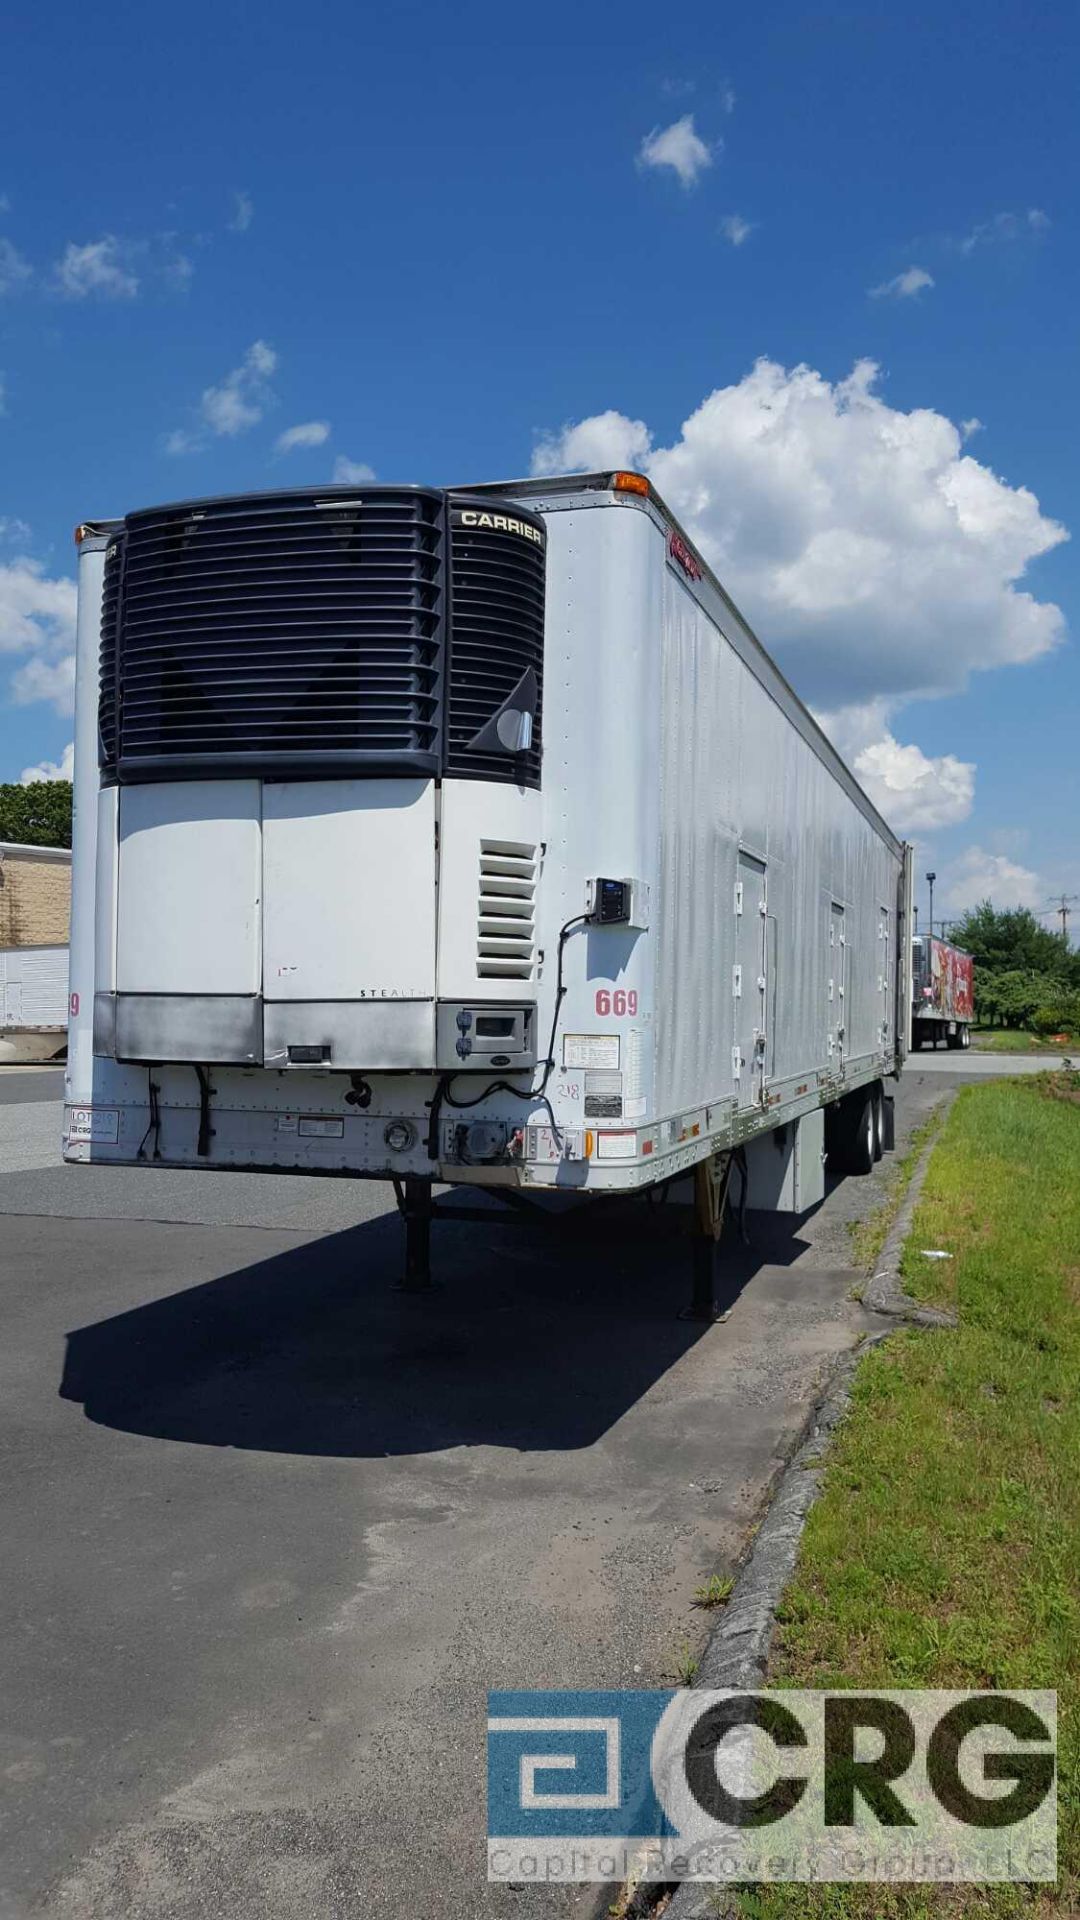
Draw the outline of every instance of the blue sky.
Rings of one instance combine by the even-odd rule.
[[[1074,8],[989,4],[897,10],[789,5],[522,9],[198,4],[179,11],[119,4],[95,19],[67,4],[30,10],[9,30],[0,151],[0,778],[60,759],[71,732],[66,712],[73,524],[168,498],[330,479],[339,461],[389,480],[470,481],[581,461],[634,458],[648,467],[887,812],[943,876],[938,899],[952,907],[984,892],[1042,907],[1053,891],[1080,892],[1077,619],[1077,380],[1076,78],[1080,20]]]

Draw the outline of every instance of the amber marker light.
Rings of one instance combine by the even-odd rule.
[[[650,489],[650,483],[646,477],[638,473],[626,471],[617,471],[613,477],[612,485],[614,490],[634,493],[644,496],[648,496]]]

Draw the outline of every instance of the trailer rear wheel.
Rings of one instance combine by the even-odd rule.
[[[884,1151],[885,1118],[883,1090],[880,1085],[873,1091],[874,1147],[873,1157],[876,1162],[882,1159]]]
[[[966,1026],[958,1027],[954,1033],[947,1034],[947,1047],[951,1050],[967,1050],[970,1046],[970,1029]]]
[[[865,1088],[845,1096],[833,1118],[829,1156],[830,1164],[834,1171],[847,1174],[867,1174],[874,1166],[877,1135],[875,1103],[879,1088]]]

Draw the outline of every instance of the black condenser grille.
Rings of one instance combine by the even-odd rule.
[[[545,537],[543,521],[489,495],[471,502],[451,498],[451,618],[447,686],[446,773],[465,777],[539,786],[541,759],[541,700],[538,696],[529,750],[519,754],[469,751],[469,744],[510,696],[529,667],[535,672],[538,694],[542,697],[545,602]]]
[[[294,774],[440,770],[444,498],[433,490],[331,490],[213,500],[133,514],[124,522],[121,562],[106,581],[105,622],[115,638],[103,634],[102,753],[124,779],[251,773]]]
[[[122,566],[122,541],[112,540],[107,547],[104,569],[99,664],[100,681],[99,702],[99,761],[102,768],[110,777],[115,777],[117,754],[117,643],[119,603]]]
[[[539,785],[546,537],[542,520],[497,497],[472,498],[436,490],[372,485],[196,501],[130,514],[107,549],[102,612],[99,753],[104,778],[126,782],[253,775],[278,778],[418,773]],[[531,741],[522,751],[499,745],[514,729],[493,735],[491,728],[531,667],[521,705],[532,721]]]

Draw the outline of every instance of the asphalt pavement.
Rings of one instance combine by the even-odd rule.
[[[1017,1054],[978,1051],[952,1052],[946,1049],[922,1049],[909,1057],[907,1073],[927,1072],[954,1076],[957,1080],[1035,1073],[1057,1069],[1062,1065],[1064,1057],[1045,1053]]]
[[[5,1576],[0,1593],[0,1914],[92,1920],[269,1920],[582,1914],[596,1892],[490,1887],[484,1878],[484,1718],[487,1687],[665,1685],[708,1628],[693,1591],[710,1573],[733,1568],[829,1369],[871,1322],[852,1296],[849,1225],[879,1203],[890,1168],[834,1185],[820,1209],[796,1221],[751,1215],[751,1244],[724,1250],[725,1322],[705,1329],[678,1319],[690,1276],[676,1208],[634,1209],[543,1231],[487,1221],[435,1227],[439,1290],[425,1299],[396,1293],[401,1232],[384,1185],[248,1175],[59,1166],[59,1087],[11,1070],[0,1075],[0,1508]],[[953,1078],[969,1078],[991,1055],[914,1059],[896,1097],[898,1151]]]

